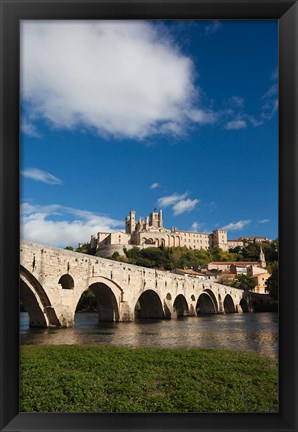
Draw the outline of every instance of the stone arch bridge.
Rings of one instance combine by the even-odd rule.
[[[168,272],[155,270],[79,253],[46,246],[21,240],[20,251],[20,297],[30,316],[30,326],[39,327],[57,326],[68,327],[74,324],[75,311],[82,294],[90,288],[96,296],[99,321],[133,321],[136,317],[167,319],[185,315],[194,316],[198,314],[248,312],[248,304],[243,291],[216,283],[196,279],[186,276],[178,275]]]

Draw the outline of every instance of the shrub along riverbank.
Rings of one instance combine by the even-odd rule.
[[[21,347],[21,390],[20,402],[22,412],[274,412],[278,411],[278,371],[276,361],[250,352],[239,351],[192,349],[135,349],[106,346],[44,345],[34,346],[26,345]]]

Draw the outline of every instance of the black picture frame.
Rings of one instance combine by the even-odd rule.
[[[270,431],[297,432],[298,373],[297,368],[297,318],[298,314],[297,291],[297,201],[298,97],[298,3],[291,0],[237,0],[232,1],[214,0],[139,1],[113,0],[108,1],[92,0],[41,0],[37,1],[21,0],[0,0],[1,11],[1,125],[0,184],[1,188],[0,223],[0,264],[1,288],[0,292],[1,324],[1,416],[0,421],[1,431],[141,431]],[[19,22],[27,19],[279,19],[279,180],[280,302],[279,306],[280,326],[279,359],[280,413],[248,414],[101,414],[19,413],[19,242],[20,238],[19,221]]]

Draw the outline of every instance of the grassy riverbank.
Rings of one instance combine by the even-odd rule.
[[[39,346],[21,346],[21,411],[30,412],[272,412],[278,410],[278,376],[277,365],[273,360],[248,352],[194,349],[185,350],[177,349],[135,349],[104,346],[83,346],[39,345]]]

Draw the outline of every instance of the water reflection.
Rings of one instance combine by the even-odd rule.
[[[98,323],[98,315],[94,313],[82,313],[76,314],[75,327],[58,329],[52,328],[45,329],[35,328],[30,329],[28,314],[21,312],[21,344],[104,344],[134,347],[166,347],[189,348],[199,347],[204,348],[217,348],[250,350],[277,358],[278,354],[278,313],[259,313],[215,315],[182,318],[175,320],[142,320],[132,323]]]

